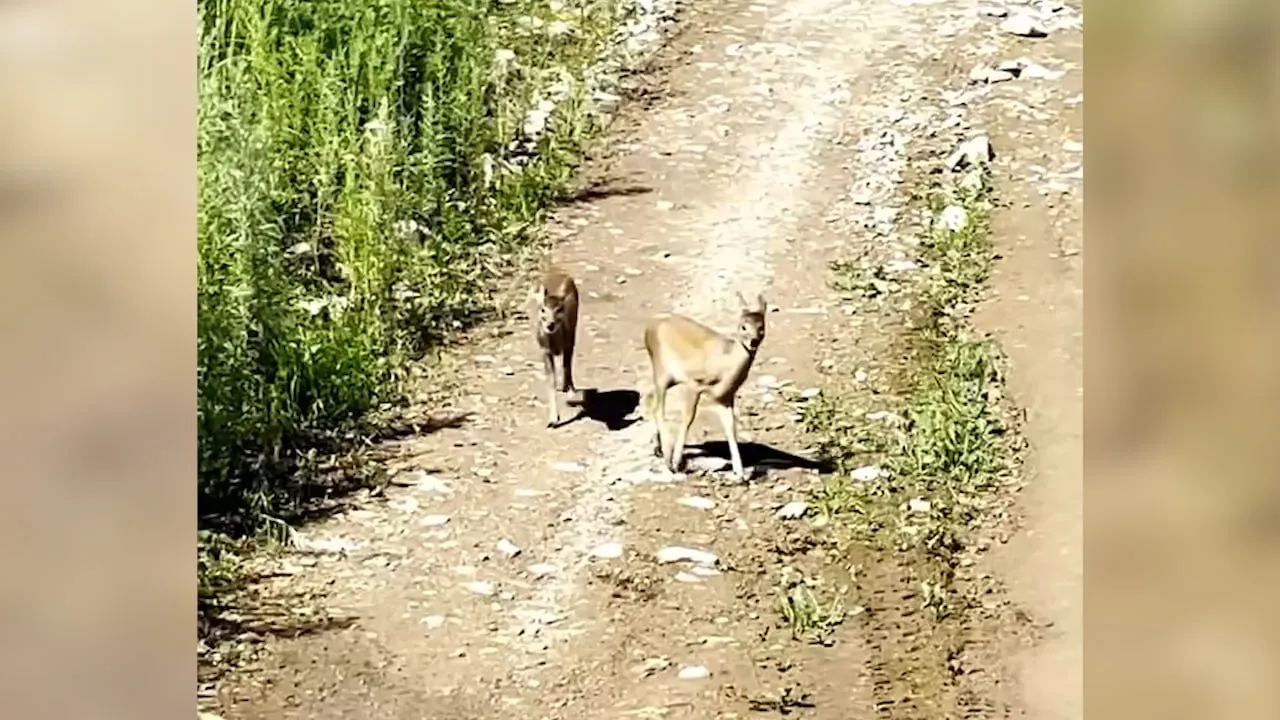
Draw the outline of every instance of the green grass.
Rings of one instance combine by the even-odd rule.
[[[526,0],[493,3],[474,0],[203,0],[199,3],[198,194],[198,345],[199,503],[202,527],[244,533],[293,515],[306,495],[316,456],[352,440],[370,410],[401,397],[407,362],[482,317],[491,305],[491,281],[540,241],[535,231],[545,209],[566,187],[591,128],[582,77],[615,23],[613,5],[580,1],[560,4]],[[542,104],[551,108],[543,127],[524,128],[530,111]]]
[[[336,477],[360,480],[370,469],[350,460],[385,410],[404,400],[410,364],[494,309],[495,283],[545,246],[538,230],[547,208],[566,190],[598,119],[587,104],[589,68],[599,59],[620,19],[611,0],[202,0],[198,4],[197,214],[198,218],[198,571],[202,609],[244,585],[240,561],[248,546],[233,538],[282,539],[311,498],[331,490]]]
[[[971,331],[967,320],[987,276],[992,255],[988,238],[989,186],[986,175],[977,171],[968,177],[967,187],[933,188],[926,198],[933,220],[922,245],[922,257],[928,269],[913,289],[918,299],[911,329],[900,343],[905,356],[892,381],[901,398],[901,423],[872,422],[854,392],[827,392],[804,407],[805,424],[823,455],[836,462],[837,471],[813,500],[819,514],[851,531],[854,542],[894,553],[915,552],[923,561],[918,566],[925,605],[942,615],[949,613],[956,559],[1011,473],[1014,454],[1000,399],[1001,376],[995,347]],[[835,265],[833,286],[854,294],[868,287],[851,264]],[[949,229],[936,220],[947,205],[963,208],[969,222],[959,229]],[[872,482],[850,479],[855,467],[877,464],[886,474]]]

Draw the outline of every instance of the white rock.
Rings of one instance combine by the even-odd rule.
[[[762,375],[757,378],[757,384],[763,388],[773,388],[778,386],[778,379],[775,375]]]
[[[713,554],[706,551],[690,548],[675,546],[667,546],[659,550],[655,557],[659,563],[667,563],[687,561],[700,565],[714,565],[719,559]]]
[[[450,516],[434,514],[423,517],[419,522],[420,526],[431,527],[437,527],[445,525],[450,521]]]
[[[470,591],[476,594],[484,596],[490,596],[494,594],[494,587],[492,583],[485,581],[476,581],[465,584],[465,587]]]
[[[1011,16],[1000,23],[999,29],[1007,33],[1024,37],[1039,38],[1047,36],[1047,31],[1037,20],[1029,15],[1019,13]]]
[[[1065,76],[1065,71],[1052,69],[1033,63],[1028,63],[1021,69],[1021,76],[1029,78],[1049,80],[1058,80]]]
[[[948,167],[953,171],[968,166],[974,166],[987,163],[995,156],[989,138],[985,135],[978,135],[968,139],[959,145],[947,160]]]
[[[989,68],[984,66],[978,66],[970,71],[969,76],[971,81],[991,84],[1009,81],[1015,78],[1014,73],[1006,70]]]
[[[855,382],[861,383],[865,383],[869,377],[867,372],[860,369],[854,372],[854,376]]]
[[[931,508],[931,503],[925,499],[919,498],[913,498],[908,503],[908,508],[911,512],[920,513],[928,513]]]
[[[946,229],[952,232],[957,232],[965,228],[968,224],[969,220],[967,211],[962,207],[958,205],[950,205],[941,212],[938,217],[939,224]]]
[[[690,470],[706,473],[712,473],[719,472],[728,468],[731,466],[731,461],[723,458],[712,456],[696,456],[687,459],[686,462]]]
[[[687,666],[682,668],[678,673],[678,678],[687,680],[698,679],[703,679],[710,676],[710,671],[704,666]]]
[[[1066,140],[1063,144],[1063,148],[1066,152],[1077,153],[1083,152],[1085,146],[1081,142],[1070,140]]]
[[[862,482],[869,482],[880,478],[886,473],[878,466],[871,465],[857,468],[849,474],[852,480]]]
[[[421,622],[429,629],[437,629],[441,627],[445,624],[446,620],[445,616],[441,615],[431,615],[423,618]]]
[[[802,390],[800,394],[802,398],[806,400],[814,398],[821,394],[821,388],[809,387]]]
[[[801,501],[792,501],[782,506],[775,514],[776,517],[783,519],[796,519],[802,517],[809,507],[807,502]]]
[[[498,541],[496,545],[497,550],[507,557],[512,558],[517,556],[522,552],[521,549],[512,542],[504,538]]]
[[[359,548],[359,543],[343,538],[319,538],[311,539],[294,535],[293,543],[296,548],[306,551],[325,553],[337,553],[350,552]]]
[[[623,553],[623,548],[621,544],[616,542],[607,542],[599,545],[591,551],[591,555],[596,558],[603,559],[616,559],[622,557]]]
[[[549,563],[539,563],[528,566],[527,570],[534,578],[540,578],[548,576],[554,573],[558,570],[557,566]]]
[[[715,507],[715,502],[708,498],[697,496],[684,496],[676,501],[683,506],[701,510],[709,510]]]
[[[475,362],[481,364],[492,364],[497,362],[497,358],[491,355],[478,355],[474,357]]]

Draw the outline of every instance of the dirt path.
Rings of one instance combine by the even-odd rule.
[[[1000,257],[990,282],[994,297],[977,319],[980,326],[994,333],[1009,358],[1008,386],[1014,402],[1026,411],[1025,434],[1030,446],[1027,467],[1027,487],[1020,500],[1025,525],[1020,535],[992,557],[992,566],[1008,580],[1012,598],[1049,627],[1043,643],[1013,658],[1022,686],[1021,701],[1031,718],[1074,720],[1083,717],[1083,191],[1083,42],[1081,33],[1060,33],[1038,46],[1033,60],[1066,71],[1060,81],[1045,84],[1030,94],[1006,87],[992,96],[985,113],[994,134],[1008,138],[1006,155],[996,166],[997,193],[1011,206],[994,217],[992,237]]]
[[[456,356],[458,390],[432,412],[457,421],[388,446],[398,485],[335,518],[300,530],[300,550],[286,558],[278,587],[323,590],[328,611],[351,619],[318,632],[267,639],[243,670],[219,685],[217,704],[225,718],[564,718],[737,718],[758,711],[827,719],[867,716],[911,718],[956,717],[959,707],[950,692],[925,686],[946,674],[946,657],[916,674],[888,672],[920,651],[912,590],[892,572],[872,594],[871,612],[882,618],[874,634],[845,628],[833,647],[792,642],[779,627],[776,585],[818,563],[842,568],[846,561],[775,511],[822,482],[805,453],[796,404],[835,364],[874,367],[893,318],[862,323],[857,337],[848,337],[849,310],[827,284],[830,261],[854,255],[911,268],[912,240],[900,227],[898,186],[909,152],[952,145],[961,125],[937,83],[969,48],[995,33],[973,4],[842,0],[727,0],[707,25],[687,31],[672,51],[684,59],[668,73],[670,95],[615,144],[609,186],[590,203],[567,208],[554,221],[555,259],[578,277],[585,299],[576,380],[600,392],[591,416],[552,431],[542,427],[541,370],[525,321],[515,320]],[[651,427],[636,420],[635,405],[648,377],[640,341],[643,324],[654,314],[678,310],[723,328],[734,319],[734,292],[763,293],[772,305],[767,339],[739,402],[745,460],[757,476],[745,485],[727,480],[720,432],[703,416],[689,439],[694,450],[704,435],[702,472],[672,479],[649,454]],[[716,564],[658,563],[654,553],[666,545],[714,552]]]

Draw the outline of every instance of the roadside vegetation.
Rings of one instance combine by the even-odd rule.
[[[993,344],[972,332],[967,320],[987,276],[992,255],[988,237],[989,181],[983,168],[971,170],[957,185],[934,185],[916,199],[931,211],[921,247],[924,270],[906,291],[914,296],[914,314],[898,346],[900,365],[891,370],[889,382],[900,407],[869,412],[850,378],[843,378],[804,408],[805,426],[838,470],[813,501],[816,509],[850,536],[848,540],[873,551],[887,551],[911,565],[922,603],[938,621],[957,611],[953,583],[961,554],[1005,494],[998,491],[1012,479],[1017,455],[1008,415],[1001,399],[1000,359]],[[853,291],[869,286],[850,263],[834,266],[833,285]]]
[[[591,68],[619,21],[613,2],[506,0],[485,3],[444,0],[201,0],[198,9],[198,269],[199,585],[202,611],[240,583],[235,571],[242,547],[232,539],[284,533],[312,497],[348,470],[331,462],[368,434],[370,413],[402,399],[409,362],[478,320],[492,308],[494,281],[540,247],[537,229],[544,212],[566,189],[594,122],[589,106]]]

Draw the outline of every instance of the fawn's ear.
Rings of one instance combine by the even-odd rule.
[[[746,299],[740,291],[735,291],[736,296],[739,302],[740,306],[743,310],[748,310],[752,308]]]
[[[756,299],[756,311],[763,314],[767,311],[768,307],[766,302],[762,294],[757,294]]]

